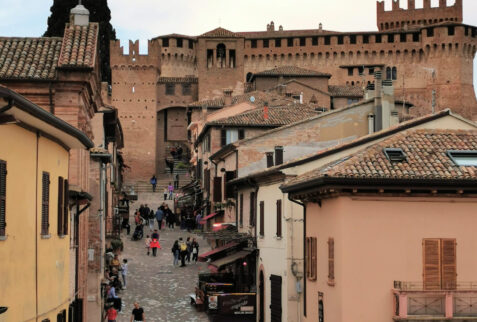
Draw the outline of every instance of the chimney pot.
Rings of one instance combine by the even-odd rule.
[[[78,4],[77,6],[70,10],[70,23],[76,26],[88,26],[89,24],[89,14],[90,14],[89,10],[85,8],[82,4]]]

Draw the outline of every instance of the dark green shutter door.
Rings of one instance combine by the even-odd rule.
[[[272,275],[270,276],[271,286],[271,303],[270,307],[271,317],[271,322],[282,322],[282,276]]]

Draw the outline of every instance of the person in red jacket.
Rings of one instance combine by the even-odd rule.
[[[160,249],[161,247],[157,238],[153,238],[155,237],[153,233],[153,237],[150,243],[150,247],[152,250],[153,257],[157,255],[157,251],[158,247]]]

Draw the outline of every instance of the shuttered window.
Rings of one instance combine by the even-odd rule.
[[[277,275],[271,275],[270,277],[271,285],[270,289],[271,293],[270,302],[271,302],[270,307],[271,322],[282,322],[282,277]]]
[[[315,237],[307,237],[305,241],[306,242],[305,247],[306,247],[305,252],[305,259],[306,277],[310,280],[316,280],[317,278],[317,238]]]
[[[240,227],[243,227],[243,194],[240,194],[239,203],[239,223]]]
[[[335,276],[334,267],[335,269],[334,260],[334,240],[333,238],[329,238],[328,243],[328,267],[329,265],[328,274],[328,282],[330,285],[334,285],[335,280]]]
[[[50,177],[49,173],[43,171],[42,176],[42,208],[41,213],[42,217],[41,218],[41,235],[48,235],[49,233],[49,207],[50,185]]]
[[[275,149],[275,165],[279,165],[283,164],[283,147],[281,146],[276,146]]]
[[[250,210],[249,223],[251,227],[255,226],[255,192],[251,192],[250,195]]]
[[[260,201],[260,232],[259,232],[262,237],[264,236],[264,228],[265,222],[264,205],[264,201]]]
[[[229,182],[236,178],[236,171],[226,171],[225,174],[225,198],[234,198],[235,196],[234,190],[232,186],[227,185]]]
[[[69,212],[68,201],[69,203],[69,185],[68,180],[64,180],[63,201],[63,208],[64,206],[63,213],[63,235],[68,235]]]
[[[0,236],[6,236],[6,188],[7,168],[7,164],[4,160],[0,160]]]
[[[214,184],[213,189],[214,187],[213,198],[214,196],[213,201],[216,202],[221,202],[222,200],[222,177],[214,177]]]
[[[273,161],[274,153],[272,152],[267,152],[266,154],[267,168],[273,167],[274,165],[274,159]]]
[[[58,195],[57,216],[57,235],[62,236],[64,232],[63,222],[64,220],[64,200],[63,202],[64,196],[64,178],[60,176],[59,178],[58,176]]]
[[[227,144],[226,141],[227,141],[226,139],[227,135],[226,137],[226,131],[225,129],[221,129],[221,147],[225,146]]]
[[[277,200],[276,204],[277,204],[276,224],[276,233],[277,237],[282,237],[282,200]]]
[[[451,290],[456,288],[456,280],[457,276],[456,263],[456,239],[423,239],[423,277],[424,289],[429,290],[435,290],[444,289]]]
[[[206,192],[209,197],[210,195],[210,171],[211,170],[208,169],[204,170],[204,187]]]

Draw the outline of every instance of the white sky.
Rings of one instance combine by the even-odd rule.
[[[323,23],[323,29],[342,31],[369,31],[376,30],[376,0],[207,0],[107,0],[112,13],[112,23],[117,32],[117,36],[126,46],[129,39],[141,41],[141,48],[146,48],[145,41],[156,36],[172,33],[178,33],[190,35],[199,35],[220,26],[233,31],[256,31],[265,30],[268,23],[273,20],[276,27],[283,25],[284,29],[305,29],[318,28],[319,22]],[[40,36],[45,30],[50,7],[54,0],[0,0],[0,36]],[[464,23],[477,26],[477,0],[464,0]],[[423,0],[416,0],[416,7],[422,7]],[[407,8],[407,0],[401,0],[401,7]],[[431,0],[432,6],[437,6],[440,0]],[[386,6],[390,9],[392,0],[386,0]],[[474,86],[477,84],[477,76],[474,72]],[[447,0],[448,4],[453,4],[456,0]],[[477,65],[477,59],[474,63],[475,72]]]

